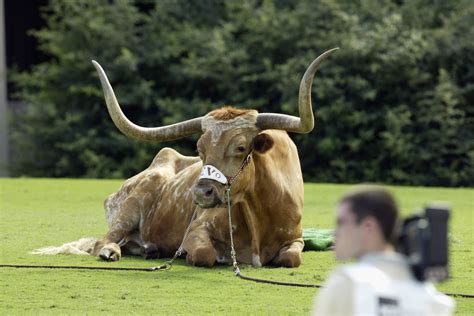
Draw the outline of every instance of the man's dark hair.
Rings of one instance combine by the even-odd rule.
[[[349,209],[355,214],[357,223],[368,217],[374,217],[380,226],[384,237],[387,242],[394,243],[394,234],[398,218],[398,206],[392,194],[387,190],[382,187],[374,185],[359,185],[342,197],[340,203],[349,203]]]

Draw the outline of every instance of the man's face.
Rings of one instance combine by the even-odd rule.
[[[336,210],[336,221],[335,244],[335,254],[337,260],[345,260],[357,258],[363,254],[363,225],[357,223],[355,214],[350,209],[349,203],[340,203]]]

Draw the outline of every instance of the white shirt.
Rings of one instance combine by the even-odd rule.
[[[431,283],[417,281],[412,275],[410,269],[403,256],[394,252],[381,252],[364,255],[357,263],[341,266],[332,272],[325,285],[316,298],[313,310],[313,315],[376,315],[380,316],[391,315],[452,315],[454,308],[454,300],[447,296],[437,291]]]

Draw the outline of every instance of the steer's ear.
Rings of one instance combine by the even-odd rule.
[[[266,152],[272,148],[274,144],[274,142],[273,138],[269,135],[265,133],[260,133],[254,138],[253,143],[253,149],[258,153],[262,154]]]

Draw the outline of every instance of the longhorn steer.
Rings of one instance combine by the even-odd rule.
[[[116,126],[129,137],[145,140],[164,141],[181,138],[194,133],[203,133],[196,144],[200,157],[186,157],[169,148],[162,149],[147,169],[127,180],[119,190],[106,199],[105,206],[109,229],[108,233],[87,251],[105,260],[116,261],[124,254],[142,255],[148,258],[172,256],[179,247],[192,216],[196,212],[183,246],[187,256],[187,262],[194,265],[210,267],[217,263],[231,263],[228,214],[226,207],[225,184],[221,183],[235,175],[248,155],[251,159],[232,185],[231,198],[232,229],[238,262],[259,266],[268,264],[287,267],[296,267],[300,265],[303,246],[301,221],[303,202],[303,180],[296,146],[285,132],[307,133],[313,129],[314,123],[311,101],[311,87],[314,76],[321,63],[334,49],[324,53],[313,61],[302,78],[299,95],[299,117],[269,113],[260,114],[253,110],[243,110],[227,107],[213,111],[202,117],[163,127],[146,128],[135,125],[126,118],[122,112],[109,82],[101,66],[93,61],[100,78],[109,112]],[[222,179],[200,177],[203,166],[209,171],[219,174]]]

